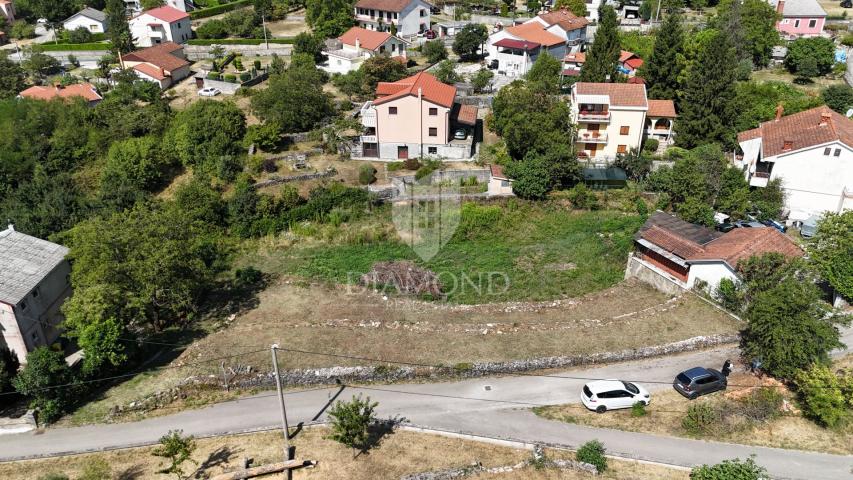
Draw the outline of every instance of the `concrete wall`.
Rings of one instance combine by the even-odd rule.
[[[241,53],[244,57],[269,56],[275,54],[281,56],[287,56],[291,55],[292,49],[292,45],[270,43],[268,46],[264,44],[258,45],[220,45],[226,53],[231,52]],[[187,59],[193,61],[212,59],[213,55],[211,54],[212,46],[194,45],[185,45],[184,48]],[[248,58],[243,59],[248,61]]]
[[[204,81],[204,88],[213,87],[221,90],[223,94],[234,95],[241,85],[240,83],[234,83],[216,80],[213,80],[205,78]]]
[[[680,295],[685,290],[674,277],[637,258],[631,253],[629,255],[625,275],[625,279],[634,278],[650,285],[660,291],[670,295]]]
[[[498,196],[513,195],[512,184],[510,181],[491,177],[488,184],[488,196]]]
[[[688,288],[692,288],[696,285],[696,281],[700,280],[706,283],[709,289],[709,293],[713,294],[717,289],[721,280],[725,278],[736,280],[738,276],[723,262],[715,262],[713,263],[696,263],[690,265],[688,281]]]

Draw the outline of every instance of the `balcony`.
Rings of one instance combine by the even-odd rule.
[[[767,187],[770,177],[770,173],[766,172],[756,172],[750,176],[749,186],[760,187]]]
[[[589,122],[606,123],[610,121],[610,111],[592,110],[580,110],[578,114],[578,121]]]
[[[375,135],[361,135],[360,138],[361,143],[378,143],[377,136]]]
[[[368,101],[362,107],[360,111],[361,122],[364,127],[370,127],[375,128],[377,124],[376,119],[376,112],[373,108],[373,103]]]
[[[607,143],[607,133],[604,131],[598,131],[583,129],[579,129],[577,139],[579,142],[590,143]]]

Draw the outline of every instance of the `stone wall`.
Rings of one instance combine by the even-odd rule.
[[[275,54],[281,56],[290,56],[292,49],[292,45],[270,43],[268,49],[266,45],[220,45],[226,53],[231,52],[241,53],[245,57],[268,56]],[[212,59],[213,55],[211,54],[212,46],[194,45],[185,45],[184,48],[188,60],[193,61]]]

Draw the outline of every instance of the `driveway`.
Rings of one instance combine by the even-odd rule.
[[[379,402],[378,414],[383,417],[401,416],[413,424],[449,431],[533,442],[544,442],[573,447],[592,439],[600,439],[613,454],[636,459],[690,467],[696,465],[752,455],[776,477],[803,479],[830,478],[852,478],[853,457],[701,441],[587,427],[542,419],[531,413],[528,408],[538,405],[579,402],[578,393],[586,378],[618,378],[642,381],[653,391],[669,388],[668,382],[687,365],[720,366],[726,358],[734,358],[738,352],[733,346],[711,350],[562,372],[548,376],[515,376],[440,383],[357,387],[325,388],[287,394],[286,399],[290,425],[325,420],[325,407],[336,398],[347,399],[353,395],[364,394]],[[38,434],[28,433],[0,437],[0,460],[65,454],[150,444],[171,429],[183,429],[186,434],[209,436],[271,428],[279,424],[278,400],[273,392],[260,395],[215,405],[202,409],[130,423],[47,430]]]

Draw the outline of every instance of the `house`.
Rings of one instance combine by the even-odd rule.
[[[19,232],[10,224],[5,230],[0,230],[0,347],[4,346],[16,355],[21,364],[26,363],[26,354],[39,346],[50,345],[59,338],[59,325],[64,321],[60,308],[63,302],[72,293],[69,281],[70,265],[65,258],[68,252],[66,247]]]
[[[471,23],[467,21],[462,21],[458,22],[443,22],[433,25],[433,29],[436,30],[437,34],[439,38],[453,37],[457,34],[467,25]]]
[[[579,51],[586,38],[586,27],[589,22],[584,18],[576,16],[567,10],[563,9],[538,15],[522,24],[503,28],[489,36],[487,49],[490,59],[498,61],[498,70],[514,77],[525,75],[541,53],[547,53],[561,61],[569,53]]]
[[[12,24],[15,20],[15,16],[16,12],[12,0],[0,0],[0,13],[6,20],[7,24]]]
[[[415,75],[396,82],[380,82],[377,86],[376,99],[365,104],[361,110],[362,125],[365,129],[353,154],[354,157],[383,160],[401,160],[409,158],[428,157],[462,160],[471,158],[474,151],[478,110],[476,106],[455,103],[457,87],[442,83],[429,73],[421,72]],[[464,134],[464,139],[458,137],[456,133]]]
[[[169,6],[162,6],[144,12],[129,20],[131,34],[137,46],[148,47],[166,42],[183,43],[192,38],[191,24],[189,14]]]
[[[809,37],[822,36],[827,14],[816,0],[770,0],[771,5],[775,6],[777,12],[781,18],[776,24],[776,28],[784,38],[791,40],[802,37]]]
[[[600,83],[578,82],[571,86],[571,122],[577,125],[576,147],[580,157],[609,163],[615,160],[616,154],[624,154],[640,148],[647,129],[647,115],[650,107],[645,85],[641,83]],[[665,113],[662,108],[658,111],[659,104],[656,103],[656,114]],[[672,133],[669,129],[667,138],[671,138]],[[666,108],[674,112],[674,106]]]
[[[662,100],[648,99],[648,110],[646,116],[646,138],[652,138],[657,140],[663,145],[670,145],[674,143],[674,122],[677,116],[673,100]]]
[[[331,48],[324,51],[329,60],[319,67],[330,73],[336,73],[345,74],[351,71],[358,70],[364,60],[377,55],[386,54],[395,57],[406,57],[407,42],[387,32],[381,32],[353,26],[333,43],[336,48]]]
[[[18,96],[24,98],[49,101],[58,98],[66,99],[79,97],[88,102],[89,106],[96,106],[103,98],[92,84],[86,83],[81,83],[64,86],[60,84],[53,86],[34,86],[21,91]]]
[[[503,172],[502,166],[495,164],[489,164],[489,180],[487,192],[489,197],[496,196],[509,196],[514,195],[512,188],[513,180],[506,176]]]
[[[630,78],[634,78],[639,67],[643,64],[643,60],[638,56],[632,52],[621,50],[620,57],[618,63],[618,69],[621,73],[626,75]],[[581,70],[585,61],[585,53],[581,52],[567,54],[562,61],[563,63],[562,76],[579,76]]]
[[[81,10],[70,17],[63,22],[63,29],[70,31],[80,28],[84,28],[93,33],[105,33],[107,26],[107,18],[105,13],[90,7],[86,7]]]
[[[164,90],[190,75],[190,62],[186,60],[183,47],[173,42],[167,42],[122,55],[121,59],[122,67],[132,69],[140,79],[156,83]]]
[[[621,50],[617,68],[621,73],[633,78],[637,71],[643,63],[642,59],[634,53],[629,51]]]
[[[773,252],[780,253],[790,258],[803,256],[803,250],[790,238],[772,227],[756,228],[737,228],[726,233],[721,233],[706,227],[689,223],[667,213],[659,211],[652,214],[635,236],[635,250],[629,259],[627,274],[645,280],[666,291],[673,286],[683,290],[700,286],[714,292],[723,278],[736,280],[738,263],[753,256]]]
[[[567,54],[563,59],[562,75],[572,77],[579,76],[584,63],[585,63],[585,53],[581,52]]]
[[[751,186],[759,188],[766,187],[771,180],[780,179],[785,193],[785,205],[790,210],[789,221],[804,221],[812,215],[819,215],[825,212],[837,212],[853,208],[853,121],[824,106],[785,116],[780,104],[775,119],[761,123],[757,128],[738,133],[738,142],[743,153],[742,158],[735,160],[735,165],[743,169],[746,178]]]
[[[194,8],[194,3],[190,0],[165,0],[163,4],[181,11],[188,12]],[[142,3],[141,0],[124,0],[126,11],[129,16],[135,16],[143,11]]]
[[[423,0],[358,0],[354,5],[356,25],[368,30],[381,31],[390,31],[393,24],[396,28],[395,35],[406,36],[412,36],[430,29],[431,25],[431,4]]]

